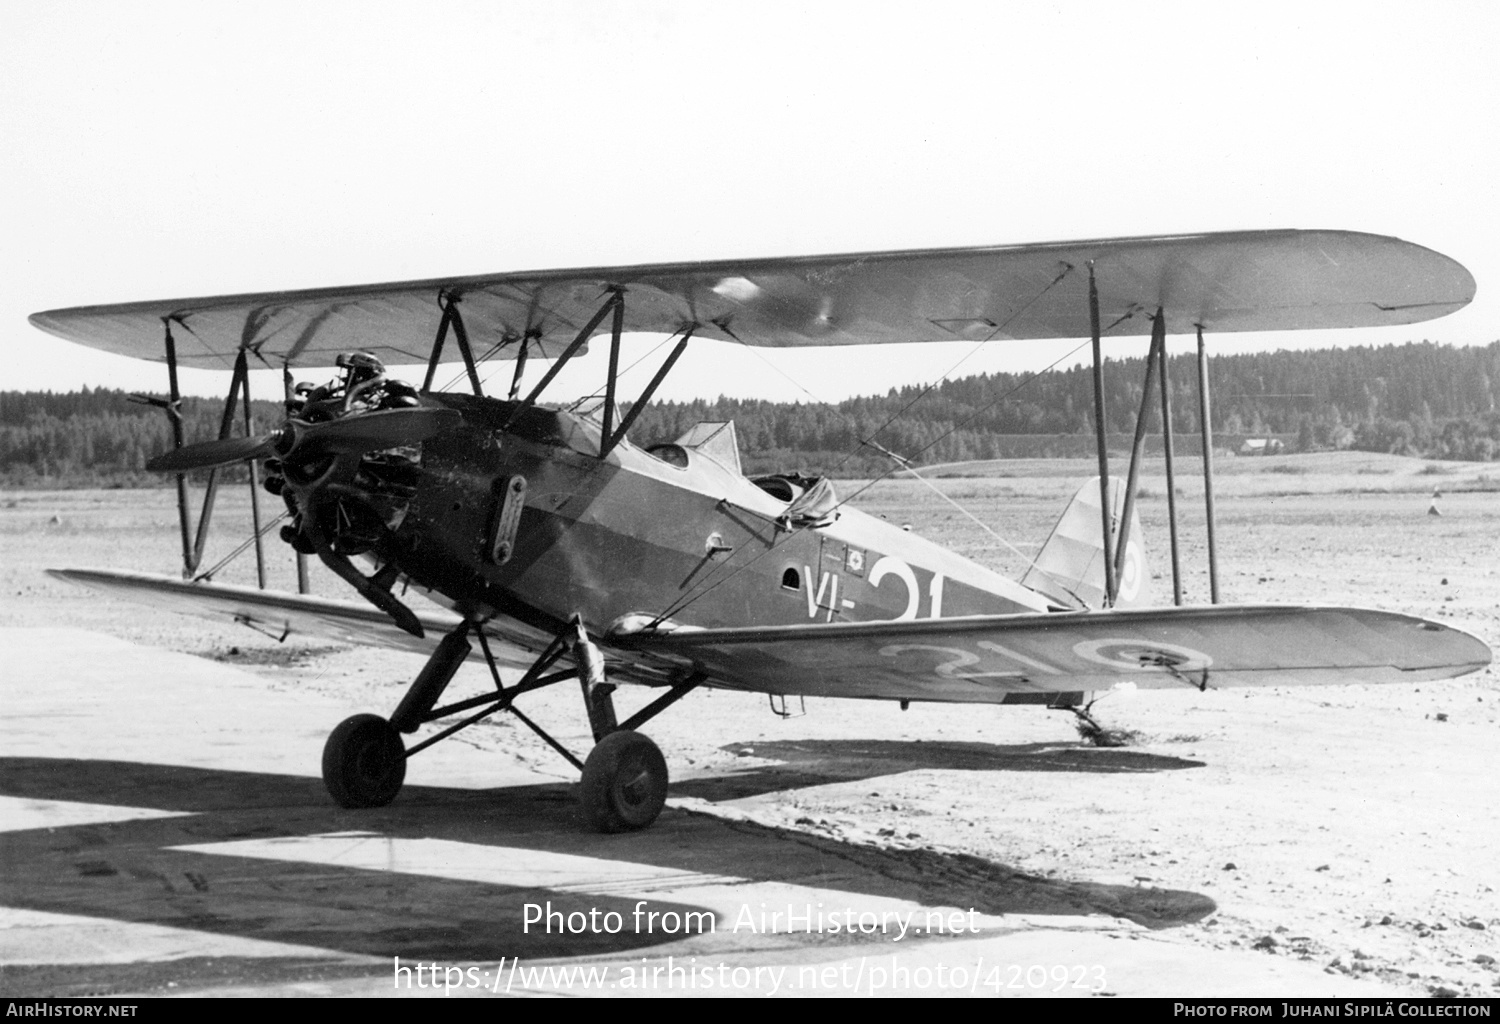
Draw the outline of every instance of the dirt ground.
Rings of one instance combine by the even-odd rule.
[[[1020,913],[1062,899],[1084,915],[1124,918],[1198,948],[1303,962],[1339,979],[1377,981],[1406,994],[1500,995],[1500,873],[1494,868],[1500,800],[1500,690],[1492,669],[1462,679],[1430,684],[1113,695],[1094,708],[1100,720],[1135,737],[1125,749],[1095,749],[1080,742],[1068,714],[1032,709],[807,701],[805,715],[779,719],[761,698],[722,692],[696,692],[647,729],[669,757],[674,806],[884,856],[918,874],[929,864],[968,866],[948,881],[958,907],[965,888],[983,892],[988,914]],[[1303,462],[1279,458],[1236,471],[1218,499],[1218,540],[1223,601],[1360,605],[1443,619],[1500,645],[1500,497],[1478,467],[1436,467],[1414,460],[1351,456]],[[180,616],[150,615],[45,577],[46,567],[112,567],[172,573],[179,551],[173,491],[12,492],[0,495],[0,627],[79,629],[249,669],[274,689],[388,714],[420,664],[409,655],[269,638]],[[942,488],[1023,552],[1035,550],[1086,468],[1054,463],[1048,472],[942,480]],[[873,486],[857,504],[1013,573],[1020,558],[914,480]],[[482,775],[488,764],[570,784],[573,771],[529,733],[503,718],[461,733],[452,746]],[[1208,599],[1201,487],[1179,478],[1187,601]],[[1143,513],[1159,601],[1171,601],[1164,483],[1153,474],[1144,483]],[[242,487],[223,496],[207,561],[227,555],[249,521]],[[577,747],[587,746],[574,700],[547,692],[527,707]],[[290,551],[270,541],[271,586],[291,588]],[[220,572],[224,582],[254,582],[248,553]],[[344,596],[343,584],[317,569],[314,592]],[[466,667],[454,687],[481,688],[484,679]]]

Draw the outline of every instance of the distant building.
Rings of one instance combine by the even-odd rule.
[[[1285,447],[1284,443],[1276,438],[1246,438],[1237,451],[1237,455],[1269,455],[1281,453]]]

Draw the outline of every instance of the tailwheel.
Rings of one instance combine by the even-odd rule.
[[[1129,730],[1107,728],[1098,722],[1090,713],[1094,701],[1090,701],[1083,709],[1072,707],[1067,708],[1076,716],[1074,724],[1081,738],[1096,747],[1105,748],[1123,747],[1131,745],[1132,741],[1138,738],[1137,734]]]
[[[595,830],[610,833],[643,829],[655,821],[664,806],[668,785],[668,773],[663,755],[654,742],[642,734],[629,730],[620,730],[604,736],[595,746],[587,758],[582,771],[581,797],[585,818]]]
[[[326,788],[338,804],[345,808],[367,808],[388,805],[403,785],[406,767],[406,752],[399,733],[387,720],[372,714],[360,714],[346,719],[333,730],[325,745],[322,762],[322,772]]]

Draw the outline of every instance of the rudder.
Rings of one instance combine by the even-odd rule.
[[[1067,506],[1022,581],[1024,585],[1069,608],[1105,608],[1105,570],[1101,528],[1099,477],[1094,477],[1082,486]],[[1115,608],[1145,606],[1149,576],[1145,546],[1137,510],[1133,508]],[[1124,484],[1116,477],[1109,478],[1113,551],[1118,545],[1124,500]]]

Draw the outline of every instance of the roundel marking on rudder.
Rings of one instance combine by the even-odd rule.
[[[1144,575],[1144,558],[1139,544],[1134,540],[1127,541],[1123,570],[1119,584],[1119,599],[1125,601],[1133,601],[1140,593]]]

